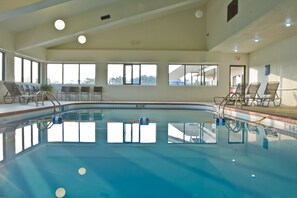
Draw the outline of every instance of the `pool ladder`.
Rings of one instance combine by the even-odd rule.
[[[54,108],[54,112],[56,115],[57,108],[58,106],[58,110],[61,111],[61,105],[58,99],[49,91],[40,91],[36,93],[36,106],[38,106],[38,99],[41,98],[41,103],[44,107],[44,101],[45,97],[53,104]]]
[[[242,103],[244,100],[243,96],[241,94],[237,93],[229,93],[223,100],[219,105],[218,111],[221,112],[222,112],[223,118],[224,116],[225,107],[228,103],[233,102],[234,102],[234,103],[237,108],[239,103],[239,107],[242,108]]]

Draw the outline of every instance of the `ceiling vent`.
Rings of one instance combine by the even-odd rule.
[[[105,15],[100,17],[102,21],[108,19],[112,18],[111,17],[109,13],[108,15]]]

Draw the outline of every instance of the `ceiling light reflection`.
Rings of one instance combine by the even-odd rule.
[[[58,188],[55,193],[56,195],[56,197],[61,198],[63,198],[65,196],[66,192],[67,191],[63,188]]]
[[[79,168],[78,173],[81,175],[85,175],[87,171],[86,170],[84,167],[80,167],[82,168]]]

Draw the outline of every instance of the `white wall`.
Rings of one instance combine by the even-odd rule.
[[[266,47],[262,49],[250,54],[249,62],[250,66],[250,81],[260,81],[262,84],[259,91],[262,94],[265,88],[266,81],[280,81],[279,94],[283,100],[282,104],[289,106],[297,106],[297,71],[296,73],[297,65],[297,36],[295,36],[290,38]],[[264,68],[266,64],[270,64],[271,74],[265,77],[265,68]]]

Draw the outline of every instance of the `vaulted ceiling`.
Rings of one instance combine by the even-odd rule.
[[[7,31],[14,35],[15,41],[15,50],[24,50],[36,48],[56,49],[67,48],[101,48],[108,49],[108,43],[121,49],[125,49],[125,44],[116,39],[120,32],[128,38],[131,46],[137,49],[145,48],[153,49],[153,45],[160,43],[159,48],[169,50],[209,50],[225,52],[231,52],[237,46],[242,47],[240,52],[249,53],[275,42],[297,34],[297,27],[294,23],[297,19],[297,1],[293,0],[285,0],[283,3],[264,15],[254,22],[211,49],[207,49],[207,45],[203,43],[199,47],[193,44],[196,40],[191,44],[191,39],[196,35],[201,34],[200,37],[204,38],[206,32],[199,30],[198,20],[194,18],[194,11],[201,8],[204,12],[203,17],[208,17],[206,11],[207,4],[209,0],[105,0],[20,0],[16,1],[8,0],[1,0],[0,13],[0,29]],[[147,31],[160,21],[167,22],[168,26],[164,27],[165,34],[160,34],[160,39],[155,34],[142,35]],[[193,16],[193,21],[188,22],[188,26],[179,26],[174,32],[174,27],[169,25],[173,22],[168,20],[169,17],[178,23],[182,24],[187,14]],[[66,28],[62,32],[53,28],[54,21],[59,18],[63,19],[66,24]],[[84,46],[77,46],[77,37],[82,34],[87,35],[88,45]],[[173,44],[174,36],[184,34],[185,39],[181,42],[188,43],[187,47],[183,47],[182,43]],[[285,16],[289,16],[291,21],[293,22],[291,28],[286,28],[280,22]],[[142,36],[129,36],[130,32],[134,30],[137,23]],[[251,42],[251,35],[258,35],[260,40],[258,43]],[[190,34],[185,29],[191,26],[197,26]],[[156,42],[146,43],[145,39],[151,37]],[[101,20],[101,16],[110,15],[110,19]],[[107,40],[107,43],[99,42],[99,38]],[[177,15],[182,16],[179,21],[175,18]],[[172,32],[171,41],[169,33]]]
[[[0,27],[15,34],[16,46],[16,50],[24,50],[38,47],[51,48],[71,42],[77,39],[78,35],[83,34],[90,36],[98,36],[98,32],[100,32],[111,29],[115,29],[129,25],[158,18],[188,9],[205,5],[208,0],[154,0],[150,1],[144,0],[59,0],[23,0],[16,4],[12,1],[8,0],[4,0],[5,7],[1,7],[0,14]],[[59,18],[63,19],[67,25],[64,31],[58,31],[53,28],[54,21]],[[109,15],[112,17],[104,21],[99,17]],[[136,40],[131,42],[139,42]]]

